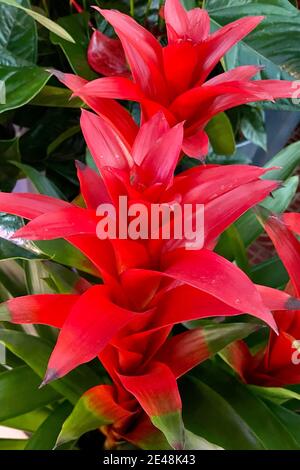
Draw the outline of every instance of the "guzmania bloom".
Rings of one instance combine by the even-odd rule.
[[[246,383],[271,387],[282,387],[287,385],[298,384],[300,380],[298,353],[300,334],[300,310],[287,313],[279,310],[273,313],[279,330],[278,335],[271,332],[267,344],[254,354],[252,354],[246,343],[242,341],[235,342],[226,348],[226,356],[228,361]],[[300,235],[300,213],[287,213],[282,216],[271,214],[263,221],[266,231],[269,235],[290,277],[290,282],[286,288],[287,292],[300,299],[300,243],[293,233]]]
[[[84,207],[47,196],[32,194],[0,194],[0,210],[30,219],[29,223],[14,234],[14,238],[37,240],[65,239],[84,253],[94,265],[100,281],[93,286],[84,280],[72,294],[30,295],[9,300],[0,306],[0,319],[16,323],[48,324],[61,330],[49,362],[44,385],[65,375],[79,365],[98,357],[112,379],[113,385],[100,385],[86,392],[63,427],[59,443],[74,439],[86,431],[100,427],[107,437],[106,447],[112,447],[125,440],[143,448],[215,448],[215,446],[185,429],[182,419],[182,406],[177,384],[178,378],[228,344],[220,330],[200,328],[171,336],[173,325],[191,320],[210,317],[250,314],[277,330],[271,310],[298,309],[300,303],[283,292],[254,284],[238,267],[213,251],[218,236],[243,213],[261,201],[278,187],[278,182],[262,179],[268,170],[253,166],[233,165],[228,167],[211,165],[197,167],[174,176],[174,170],[180,157],[183,137],[183,124],[171,127],[161,112],[155,115],[141,127],[131,145],[125,145],[119,134],[104,118],[83,109],[81,124],[84,135],[99,172],[79,163],[77,167]],[[197,202],[205,205],[205,246],[197,251],[186,251],[179,240],[149,239],[145,240],[115,239],[99,240],[96,235],[97,218],[96,211],[99,204],[108,202],[117,206],[119,195],[127,195],[130,204],[137,201],[149,204],[156,202]],[[230,340],[243,337],[258,326],[251,324],[241,325],[223,325],[233,332]]]
[[[253,65],[241,66],[212,77],[211,74],[224,55],[263,21],[263,16],[250,16],[239,19],[210,34],[210,20],[206,10],[199,8],[186,11],[179,0],[166,0],[164,10],[168,39],[168,43],[164,48],[153,35],[129,16],[113,10],[105,10],[95,7],[113,27],[121,42],[131,74],[129,79],[124,58],[120,49],[120,43],[105,37],[100,33],[95,33],[92,39],[88,56],[91,64],[96,71],[108,76],[88,82],[70,75],[60,74],[59,78],[78,96],[96,111],[110,119],[106,104],[98,100],[107,98],[135,101],[140,103],[143,123],[159,111],[163,112],[170,126],[184,121],[184,130],[183,151],[188,155],[195,158],[201,158],[207,155],[209,140],[204,128],[212,118],[219,113],[239,105],[260,101],[292,97],[295,93],[295,83],[281,80],[251,80],[261,73],[261,67]],[[104,59],[113,52],[113,60],[110,67]]]

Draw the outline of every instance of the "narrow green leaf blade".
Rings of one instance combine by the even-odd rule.
[[[39,23],[45,27],[50,31],[54,32],[55,34],[72,43],[75,43],[74,39],[71,36],[67,31],[59,25],[53,21],[46,17],[33,10],[24,7],[14,0],[0,0],[0,2],[16,8],[20,9]]]

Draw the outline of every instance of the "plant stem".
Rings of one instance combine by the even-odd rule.
[[[130,0],[130,14],[133,18],[135,14],[135,9],[134,0]]]
[[[82,13],[83,12],[83,8],[78,4],[76,0],[70,0],[71,5],[76,9],[78,13]]]

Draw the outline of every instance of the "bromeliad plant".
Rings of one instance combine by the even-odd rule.
[[[130,70],[89,82],[79,76],[53,71],[54,75],[64,83],[95,112],[82,109],[81,128],[94,162],[94,168],[77,161],[80,195],[71,202],[48,195],[0,193],[0,211],[30,220],[3,242],[14,258],[25,260],[14,265],[15,274],[25,262],[29,295],[13,295],[0,305],[0,339],[10,352],[7,364],[15,368],[0,373],[0,383],[11,392],[15,382],[33,392],[29,398],[24,394],[25,408],[15,393],[1,419],[3,423],[32,432],[25,448],[49,448],[82,444],[80,437],[94,430],[104,437],[104,448],[132,446],[144,449],[300,449],[296,424],[300,419],[290,401],[299,399],[298,391],[282,387],[299,384],[299,374],[292,357],[300,305],[298,286],[299,242],[292,232],[300,233],[298,215],[275,216],[275,212],[284,212],[294,194],[299,180],[290,176],[299,161],[299,144],[293,144],[276,157],[267,168],[243,165],[226,166],[202,164],[181,172],[175,172],[184,154],[203,159],[209,144],[204,128],[213,115],[242,103],[292,96],[295,91],[293,83],[286,81],[249,80],[260,70],[253,66],[240,67],[205,81],[225,53],[257,25],[261,18],[248,17],[210,34],[208,14],[200,8],[186,12],[177,0],[167,0],[163,14],[167,25],[169,44],[163,48],[155,38],[131,18],[112,10],[101,11],[114,27],[121,40],[117,47],[118,60],[127,60]],[[193,204],[190,221],[193,225],[197,217],[196,203],[204,205],[204,244],[193,250],[186,250],[186,239],[178,240],[174,235],[175,218],[169,220],[170,239],[164,239],[162,222],[155,237],[129,239],[119,236],[99,239],[96,226],[105,219],[96,212],[99,205],[106,204],[118,211],[121,197],[127,197],[128,206],[160,204],[171,209],[175,202],[181,206]],[[266,272],[266,265],[250,268],[245,249],[261,232],[263,225],[273,241],[292,283],[285,292],[279,289],[287,281],[285,272],[274,280]],[[127,110],[112,98],[138,101],[141,105],[141,126],[137,125]],[[53,261],[39,261],[40,253],[55,252]],[[112,48],[111,42],[103,40],[105,52],[98,55],[103,59]],[[20,325],[29,325],[38,336],[24,333]],[[249,210],[258,204],[262,205],[257,217]],[[17,416],[26,413],[28,429]],[[41,390],[36,375],[44,377]],[[34,276],[30,263],[38,269]],[[282,266],[276,257],[273,265]]]

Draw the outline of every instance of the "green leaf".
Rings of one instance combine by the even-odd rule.
[[[267,136],[265,128],[264,119],[264,112],[260,109],[256,107],[248,106],[244,106],[242,110],[242,114],[240,124],[240,129],[246,139],[261,147],[265,152],[267,148]]]
[[[16,61],[20,61],[24,64],[27,62],[32,64],[36,62],[37,54],[37,34],[35,22],[21,11],[13,7],[2,4],[0,4],[0,22],[1,26],[0,35],[0,65],[16,65]],[[18,6],[23,7],[30,7],[30,4],[29,0],[18,0]]]
[[[14,187],[17,179],[18,171],[13,165],[11,165],[10,161],[20,161],[21,158],[19,146],[19,138],[15,137],[15,138],[8,140],[0,140],[0,156],[1,162],[0,185],[0,190],[10,192]]]
[[[6,4],[0,4],[0,22],[1,26],[0,37],[0,113],[16,108],[28,103],[44,86],[50,77],[50,74],[39,67],[35,65],[37,57],[37,33],[35,24],[33,20],[22,12],[19,8],[31,6],[27,0],[18,0],[18,8],[13,7]]]
[[[235,142],[233,130],[229,119],[225,113],[220,113],[211,119],[205,129],[209,137],[210,143],[212,146],[215,153],[221,155],[230,155],[234,153],[235,149]]]
[[[56,446],[58,447],[68,442],[76,440],[87,432],[100,428],[101,426],[113,423],[113,419],[97,414],[97,410],[93,410],[86,394],[84,394],[78,401],[72,411],[64,422],[57,437]]]
[[[288,401],[293,399],[300,400],[300,394],[288,389],[279,387],[266,387],[251,385],[247,385],[254,393],[262,398],[269,400],[280,405]]]
[[[60,239],[45,241],[38,241],[34,242],[34,244],[40,252],[47,256],[52,260],[58,263],[75,268],[79,270],[99,277],[99,271],[95,267],[80,251],[64,240]]]
[[[277,213],[281,213],[285,211],[288,207],[292,201],[296,193],[299,183],[299,176],[293,176],[285,181],[282,187],[273,192],[273,197],[269,197],[263,201],[260,205],[270,211]],[[242,235],[245,245],[248,246],[251,241],[257,237],[257,234],[260,234],[263,230],[258,231],[258,227],[252,220],[251,229],[250,233],[249,228],[248,221],[240,219],[237,223],[237,227]],[[256,235],[251,235],[251,232],[255,230],[255,234]],[[253,215],[253,212],[250,213]]]
[[[223,237],[225,245],[230,247],[237,265],[245,272],[248,273],[250,269],[249,262],[245,245],[243,240],[235,224],[232,224],[224,233]]]
[[[269,401],[268,400],[267,405],[275,416],[280,420],[282,424],[288,431],[293,437],[300,447],[300,418],[299,414],[293,412],[283,407]]]
[[[289,279],[287,272],[281,260],[277,256],[270,259],[255,266],[251,269],[249,274],[253,282],[275,288],[280,288],[286,285]]]
[[[88,25],[89,15],[85,13],[81,14],[77,14],[59,18],[58,23],[76,39],[76,44],[71,44],[55,34],[51,33],[50,37],[51,41],[54,45],[59,45],[63,51],[71,67],[75,73],[88,80],[91,80],[98,77],[98,76],[90,67],[87,60],[87,46],[89,41],[88,30],[89,29]]]
[[[35,410],[25,414],[3,421],[1,425],[9,427],[15,429],[22,430],[28,432],[34,432],[37,428],[41,426],[41,425],[49,415],[49,410],[45,408],[40,408],[42,409]]]
[[[26,8],[16,1],[14,0],[0,0],[0,2],[10,6],[12,6],[21,10],[31,17],[36,21],[45,27],[50,31],[54,33],[65,40],[70,42],[75,43],[74,39],[72,38],[70,34],[66,31],[59,25],[53,21],[46,17],[33,10]]]
[[[16,261],[12,260],[3,260],[0,264],[0,283],[6,288],[10,295],[14,297],[24,295],[26,295],[25,279],[24,272],[22,268]]]
[[[48,107],[78,108],[83,107],[83,102],[79,98],[75,98],[71,99],[72,93],[71,91],[65,88],[61,88],[56,86],[50,86],[46,85],[30,103],[32,105]]]
[[[198,378],[211,387],[225,399],[229,405],[233,408],[249,427],[259,440],[265,449],[274,450],[295,450],[300,448],[289,432],[282,424],[280,420],[273,414],[265,403],[261,400],[244,384],[232,375],[228,374],[222,368],[212,364],[204,363],[194,371]]]
[[[260,205],[269,210],[276,213],[281,213],[285,211],[292,201],[298,188],[299,180],[299,176],[294,176],[285,181],[284,186],[273,192],[273,197],[266,198]],[[264,230],[257,220],[253,211],[248,211],[235,222],[235,226],[238,231],[240,237],[246,247],[250,245]],[[218,253],[229,259],[234,259],[235,253],[231,246],[226,241],[226,235],[223,234],[220,238],[217,248]]]
[[[38,337],[27,335],[27,334],[15,331],[0,329],[0,341],[12,352],[23,360],[41,379],[44,377],[50,355],[53,349],[53,344],[46,340]],[[92,387],[99,382],[99,378],[97,374],[92,371],[93,370],[84,364],[62,379],[53,382],[47,387],[51,387],[56,391],[67,398],[72,403],[76,403],[79,398],[87,389]]]
[[[25,447],[27,442],[27,439],[0,439],[0,450],[8,450],[6,451],[13,450],[24,450]]]
[[[264,179],[286,180],[289,176],[290,177],[300,164],[300,142],[296,142],[284,148],[275,156],[264,165],[264,168],[281,167],[277,170],[272,170],[262,177]]]
[[[37,255],[12,242],[0,237],[0,260],[14,259],[35,260],[43,258],[43,257]]]
[[[241,17],[255,15],[262,15],[266,17],[260,25],[249,35],[235,46],[226,56],[224,62],[227,70],[238,66],[250,64],[263,66],[264,68],[259,74],[261,79],[298,79],[300,75],[300,54],[298,40],[300,29],[300,13],[288,0],[206,0],[205,5],[212,19],[212,24],[217,28]],[[267,107],[272,107],[278,109],[298,110],[298,106],[293,104],[290,100],[282,100],[275,104],[267,103]]]
[[[22,66],[8,66],[0,64],[0,82],[3,90],[5,90],[4,96],[2,102],[0,99],[0,113],[9,110],[17,108],[30,102],[34,96],[36,96],[44,86],[50,78],[50,74],[41,68],[34,65]]]
[[[43,389],[39,389],[40,381],[39,377],[27,366],[22,366],[0,374],[0,399],[1,403],[0,416],[0,421],[6,420],[52,403],[60,398],[60,395],[50,387],[46,387]]]
[[[207,441],[207,440],[191,432],[192,431],[185,430],[185,450],[223,450],[223,448],[212,443]]]
[[[213,324],[203,325],[201,320],[196,320],[185,323],[185,326],[190,329],[200,328],[203,336],[203,342],[206,347],[207,351],[207,355],[206,359],[212,356],[217,353],[223,349],[229,344],[234,341],[240,340],[245,338],[258,329],[259,329],[259,325],[247,323],[239,323],[217,324]]]
[[[56,442],[62,426],[65,420],[72,410],[72,406],[67,402],[63,402],[62,404],[58,405],[45,421],[41,425],[38,429],[27,442],[26,446],[26,450],[52,450],[54,447]]]
[[[260,441],[248,425],[239,415],[229,403],[217,392],[197,378],[193,377],[189,377],[182,380],[181,395],[183,402],[183,418],[187,429],[194,433],[203,437],[209,441],[226,449],[239,450],[262,450],[263,447]]]
[[[24,268],[26,277],[27,291],[29,295],[40,294],[53,293],[53,291],[45,280],[48,274],[44,266],[44,262],[34,260],[25,264]]]
[[[182,3],[186,10],[189,10],[197,7],[197,1],[195,0],[182,0]]]
[[[52,282],[53,287],[54,285],[55,292],[63,294],[71,294],[78,293],[78,288],[77,290],[78,285],[82,279],[77,273],[59,264],[50,262],[44,262],[43,266],[49,277],[48,277]]]
[[[57,198],[64,199],[63,193],[45,176],[34,168],[28,165],[22,164],[18,162],[11,162],[16,166],[17,166],[32,183],[36,189],[39,193],[43,194]]]

